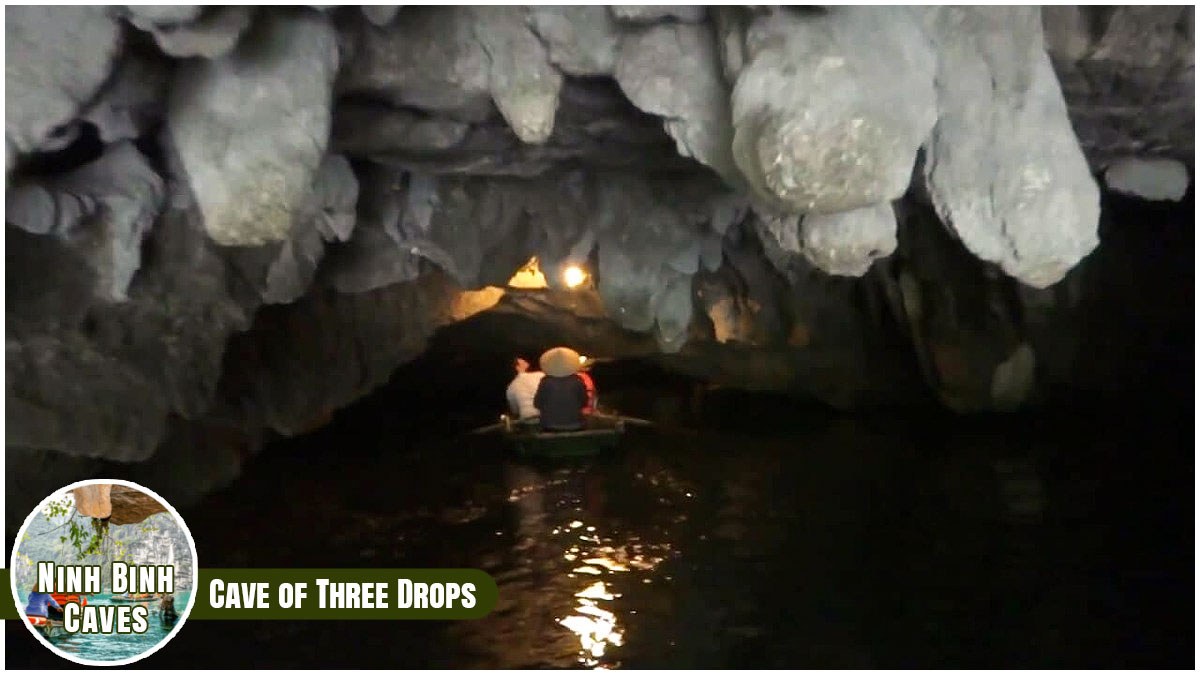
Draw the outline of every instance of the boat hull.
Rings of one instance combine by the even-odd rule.
[[[58,619],[49,619],[45,617],[35,616],[29,616],[28,619],[30,624],[40,633],[48,639],[64,633],[63,622]]]
[[[619,422],[607,424],[594,424],[595,428],[573,431],[545,431],[535,427],[531,428],[515,424],[507,424],[504,432],[506,439],[518,455],[524,457],[543,457],[556,458],[587,457],[594,456],[618,446],[624,434],[624,425]]]

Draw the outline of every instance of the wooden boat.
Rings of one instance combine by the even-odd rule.
[[[625,421],[620,417],[595,416],[590,419],[588,428],[575,431],[545,431],[536,425],[502,416],[502,430],[506,439],[519,456],[535,456],[556,458],[593,456],[618,445],[625,431]]]
[[[119,596],[113,596],[110,598],[110,602],[121,603],[148,603],[156,599],[155,597],[150,595],[144,595],[140,597],[135,595],[123,595]]]
[[[48,639],[59,634],[65,633],[62,620],[49,618],[40,616],[27,616],[28,620],[35,629]]]

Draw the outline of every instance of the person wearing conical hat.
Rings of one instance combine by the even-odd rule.
[[[539,384],[534,400],[534,405],[540,412],[542,429],[557,431],[578,430],[584,427],[583,408],[588,405],[588,393],[582,380],[576,375],[581,365],[580,355],[575,350],[565,347],[556,347],[543,353],[538,361],[545,375]]]

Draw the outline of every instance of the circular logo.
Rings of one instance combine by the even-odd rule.
[[[152,490],[128,481],[100,478],[71,484],[47,497],[24,521],[10,559],[10,579],[13,596],[26,627],[38,640],[60,656],[82,665],[105,666],[127,665],[153,654],[177,634],[195,603],[197,553],[193,537],[176,510]]]

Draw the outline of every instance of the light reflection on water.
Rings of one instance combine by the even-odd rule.
[[[550,527],[549,538],[559,549],[562,561],[566,563],[559,573],[567,580],[566,587],[573,590],[573,607],[562,615],[555,617],[555,622],[575,635],[579,642],[578,663],[585,667],[599,669],[619,667],[618,653],[612,651],[624,644],[627,627],[622,620],[621,610],[616,602],[627,593],[636,592],[651,581],[650,575],[672,550],[672,546],[665,542],[650,544],[643,543],[640,536],[630,533],[606,533],[601,526],[589,524],[578,518]],[[527,487],[510,492],[510,502],[524,501],[539,490]],[[527,503],[519,512],[525,519],[540,520],[543,514],[533,512]],[[553,487],[568,482],[560,478],[543,482],[539,488]],[[574,507],[573,511],[588,511],[582,505]],[[531,505],[536,509],[540,500]]]
[[[608,645],[619,646],[623,645],[623,633],[617,626],[617,617],[615,613],[600,606],[599,601],[610,601],[618,597],[608,591],[604,581],[598,581],[575,594],[579,602],[574,614],[557,619],[558,623],[574,633],[579,637],[581,647],[579,662],[586,666],[603,668],[598,660],[604,656]]]
[[[1148,667],[1184,662],[1190,604],[1191,569],[1161,566],[1166,553],[1183,562],[1177,538],[1159,542],[1140,538],[1145,515],[1175,515],[1176,496],[1191,488],[1153,466],[1130,465],[1123,436],[1092,428],[1091,417],[1058,433],[1075,445],[1037,445],[1024,432],[992,441],[994,428],[972,424],[931,444],[928,434],[839,424],[784,438],[762,434],[626,440],[620,454],[567,469],[516,466],[489,447],[451,461],[430,453],[377,461],[370,471],[341,457],[313,466],[280,453],[202,519],[217,557],[228,567],[274,550],[278,532],[300,524],[314,531],[278,559],[320,568],[355,560],[368,547],[396,567],[477,567],[491,574],[501,591],[491,614],[471,622],[419,622],[400,631],[389,622],[268,622],[250,632],[226,622],[197,622],[154,658],[157,666],[215,663],[234,668],[246,652],[290,668],[322,663],[334,652],[351,667],[518,668],[767,668],[870,669],[892,667],[1090,667],[1114,663]],[[280,476],[285,490],[320,495],[321,517],[296,518],[294,502],[262,503],[263,484],[275,487]],[[227,537],[228,512],[255,524],[257,548]],[[411,498],[397,506],[395,475],[410,476]],[[217,655],[211,645],[235,642],[253,650]],[[367,643],[385,648],[345,652],[344,645]],[[1138,482],[1175,488],[1143,493]],[[1129,573],[1144,574],[1145,583],[1128,583]]]
[[[613,488],[602,483],[604,473],[585,467],[546,469],[511,464],[507,467],[508,501],[513,507],[515,542],[510,553],[514,569],[500,575],[501,598],[513,598],[516,604],[534,601],[551,612],[552,626],[569,636],[568,643],[551,636],[532,649],[526,666],[566,667],[564,660],[573,648],[575,666],[596,669],[620,668],[634,607],[641,606],[662,561],[679,553],[668,528],[680,521],[676,516],[633,523],[612,509]],[[637,475],[635,482],[643,487],[625,486],[653,501],[665,493],[686,503],[685,488],[658,475]],[[498,619],[505,627],[494,626],[502,633],[526,634],[528,623],[538,618],[518,611],[514,617]]]
[[[604,656],[609,645],[620,647],[623,643],[623,631],[618,626],[617,614],[605,604],[621,596],[609,590],[606,581],[599,580],[590,583],[574,594],[577,604],[572,614],[555,619],[558,623],[577,635],[580,641],[579,662],[586,667],[604,668],[599,659]],[[577,574],[586,574],[592,576],[630,572],[629,566],[605,556],[616,551],[609,546],[600,546],[594,550],[581,553],[586,557],[584,566],[574,568],[566,577],[574,580]],[[564,555],[564,559],[572,561],[581,556],[580,546],[572,545]],[[571,524],[571,530],[579,526],[577,521]],[[587,530],[596,530],[593,526]],[[595,542],[600,543],[598,537]]]

